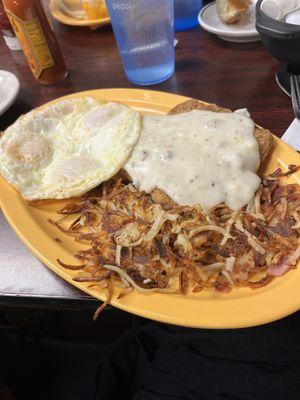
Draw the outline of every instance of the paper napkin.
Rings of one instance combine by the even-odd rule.
[[[285,133],[282,137],[281,139],[290,146],[294,148],[295,150],[300,151],[300,120],[296,119],[294,119],[294,120]]]

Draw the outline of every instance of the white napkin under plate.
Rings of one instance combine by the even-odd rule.
[[[295,150],[300,151],[300,120],[296,119],[294,119],[294,120],[285,133],[282,137],[281,139],[290,146],[294,148]]]
[[[11,229],[4,218],[0,209],[0,297],[5,295],[10,296],[41,297],[60,298],[77,299],[81,298],[85,299],[89,296],[80,291],[61,279],[46,267],[24,246]]]

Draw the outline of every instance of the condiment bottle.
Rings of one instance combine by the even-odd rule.
[[[21,46],[17,38],[16,37],[11,25],[8,19],[5,11],[3,5],[2,0],[0,0],[0,31],[6,44],[10,49],[11,50],[16,50],[14,51],[22,50]]]
[[[20,42],[32,72],[37,81],[41,84],[47,85],[56,83],[66,77],[68,72],[55,36],[46,16],[43,8],[39,0],[3,0],[3,4],[16,35]]]

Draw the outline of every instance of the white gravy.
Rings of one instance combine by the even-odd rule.
[[[161,189],[179,205],[191,205],[200,204],[204,210],[224,202],[233,210],[237,210],[247,204],[254,195],[260,183],[259,177],[255,173],[260,163],[258,145],[254,137],[254,123],[251,119],[243,110],[233,113],[221,113],[206,111],[194,110],[183,114],[173,115],[143,116],[142,121],[142,129],[139,141],[124,168],[131,177],[135,186],[143,191],[150,192],[155,188]]]

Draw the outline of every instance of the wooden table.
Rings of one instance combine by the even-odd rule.
[[[228,43],[204,31],[199,27],[191,31],[176,33],[179,43],[176,49],[176,73],[168,80],[160,84],[151,86],[150,89],[166,91],[200,99],[233,109],[247,107],[255,121],[259,124],[272,130],[276,135],[281,136],[294,118],[290,100],[278,87],[275,81],[275,74],[279,66],[277,61],[273,59],[265,49],[261,42],[245,44]],[[128,82],[124,74],[114,37],[110,27],[106,27],[93,31],[88,28],[78,28],[62,25],[54,20],[54,27],[70,73],[68,78],[55,86],[42,86],[35,82],[22,52],[10,52],[0,37],[0,68],[8,70],[14,73],[19,77],[21,84],[21,91],[17,101],[4,116],[0,116],[0,130],[10,124],[21,114],[52,99],[78,91],[100,88],[121,87],[137,87]]]
[[[247,44],[236,44],[226,42],[198,28],[187,32],[176,33],[179,43],[176,48],[176,73],[168,80],[160,84],[149,87],[154,90],[160,90],[197,98],[233,109],[247,107],[255,121],[259,124],[272,130],[276,135],[281,136],[293,120],[293,114],[290,100],[278,87],[275,80],[275,74],[280,66],[271,57],[260,42]],[[124,74],[114,37],[110,26],[93,31],[88,28],[78,28],[62,25],[53,20],[55,30],[69,69],[69,76],[59,84],[51,86],[40,86],[33,78],[22,52],[11,52],[0,38],[0,68],[11,71],[19,77],[21,84],[21,91],[16,102],[0,119],[0,130],[5,128],[23,113],[52,99],[75,92],[91,89],[117,87],[137,87],[128,82]],[[74,298],[74,289],[70,290],[69,298]],[[44,293],[35,287],[42,298]],[[78,292],[78,298],[84,296]]]

